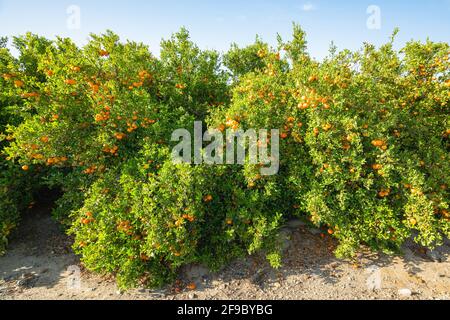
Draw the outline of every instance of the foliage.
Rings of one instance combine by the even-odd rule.
[[[409,42],[400,52],[394,51],[392,41],[378,49],[368,44],[359,52],[330,50],[330,55],[322,62],[315,61],[307,54],[305,34],[299,26],[294,26],[293,40],[285,43],[279,36],[277,49],[258,39],[245,49],[235,45],[223,56],[214,51],[202,50],[190,41],[188,32],[183,29],[161,44],[161,57],[155,58],[143,44],[122,41],[112,32],[92,36],[87,45],[81,48],[68,39],[46,40],[31,34],[14,39],[20,56],[16,60],[3,48],[1,59],[1,118],[3,127],[7,124],[5,151],[9,161],[2,173],[2,185],[7,187],[0,200],[0,207],[24,199],[10,190],[22,190],[21,186],[8,187],[16,177],[24,176],[27,183],[35,179],[64,191],[53,212],[75,238],[74,248],[88,268],[99,272],[116,274],[121,287],[159,286],[175,277],[179,268],[187,263],[203,263],[215,270],[237,256],[263,251],[274,268],[281,264],[279,232],[285,220],[295,216],[307,219],[340,241],[336,254],[351,257],[361,245],[393,252],[412,234],[421,245],[432,247],[450,235],[449,196],[449,44]],[[261,176],[260,165],[206,165],[174,164],[171,159],[171,134],[175,129],[184,128],[192,131],[195,119],[217,129],[280,129],[280,172],[273,176]],[[7,234],[15,222],[7,224]],[[10,216],[19,217],[16,209]]]

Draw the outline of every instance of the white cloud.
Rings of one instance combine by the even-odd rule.
[[[307,12],[313,11],[316,10],[316,6],[313,4],[309,2],[307,3],[306,3],[301,6],[301,10]]]

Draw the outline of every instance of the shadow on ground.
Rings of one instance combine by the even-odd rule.
[[[0,259],[0,299],[265,299],[398,299],[398,289],[409,288],[413,294],[405,298],[417,299],[450,298],[450,248],[448,244],[431,253],[411,242],[405,244],[403,256],[392,256],[363,250],[354,261],[344,261],[336,259],[333,253],[337,244],[334,239],[299,222],[292,223],[282,231],[287,238],[282,268],[275,270],[270,267],[263,256],[257,255],[237,260],[219,272],[211,273],[203,267],[193,265],[182,268],[177,284],[160,290],[132,290],[128,292],[120,292],[112,279],[102,277],[82,270],[81,275],[82,284],[78,290],[69,290],[71,275],[71,266],[80,267],[78,257],[73,254],[71,248],[72,240],[65,235],[59,224],[51,218],[51,203],[44,201],[24,215],[21,224],[12,237],[8,253]],[[195,283],[196,290],[188,290],[187,285]]]

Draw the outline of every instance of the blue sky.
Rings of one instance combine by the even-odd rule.
[[[227,50],[233,41],[241,45],[253,43],[256,33],[270,43],[275,44],[277,31],[285,38],[290,36],[292,22],[300,23],[307,32],[310,52],[315,57],[320,59],[327,53],[331,40],[340,48],[358,49],[364,41],[379,44],[387,40],[395,27],[400,27],[400,33],[397,39],[398,47],[413,38],[423,40],[429,37],[435,41],[450,42],[450,0],[316,0],[272,0],[231,0],[225,1],[207,0],[63,0],[0,0],[0,35],[7,36],[22,34],[29,31],[52,38],[56,35],[71,37],[80,45],[86,43],[89,33],[100,33],[109,28],[125,39],[141,41],[149,45],[153,53],[158,54],[160,39],[168,37],[182,26],[187,27],[191,33],[192,38],[200,47],[214,49],[221,51]],[[371,5],[379,6],[381,15],[381,29],[368,29],[366,23],[370,16],[366,9]],[[66,11],[71,4],[80,7],[80,29],[70,30],[67,26],[68,15]]]

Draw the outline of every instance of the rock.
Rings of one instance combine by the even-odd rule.
[[[290,247],[291,243],[291,235],[292,233],[290,229],[285,228],[280,231],[279,235],[282,242],[282,248],[283,250],[287,250]]]
[[[299,219],[291,219],[293,220],[289,220],[286,224],[287,227],[292,229],[296,229],[302,226],[303,226],[307,225],[302,221]]]
[[[437,250],[427,250],[426,253],[427,257],[434,261],[435,262],[442,263],[444,260],[444,258],[442,254]]]
[[[411,290],[407,288],[403,288],[398,290],[398,294],[403,297],[408,297],[412,296],[412,292]]]
[[[183,270],[187,278],[192,279],[200,279],[205,277],[209,275],[210,272],[209,269],[201,265],[196,265],[192,264],[194,265],[189,265],[183,268],[185,269]]]
[[[119,290],[117,290],[116,293],[116,295],[123,295],[123,291]]]
[[[190,298],[188,299],[192,299],[190,300],[195,299],[197,298],[197,295],[193,293],[190,293],[188,297]]]
[[[166,292],[165,291],[161,289],[162,290],[147,290],[146,292],[153,297],[158,298],[162,298],[166,296]]]
[[[47,273],[49,270],[50,269],[46,268],[44,269],[39,273],[43,274]]]
[[[444,243],[446,246],[450,246],[450,239],[448,238],[444,238]]]
[[[252,281],[255,285],[256,284],[260,285],[263,281],[266,276],[267,272],[263,269],[259,269],[251,278],[251,283]]]
[[[311,234],[316,235],[318,235],[322,233],[322,231],[320,229],[312,228],[308,230]]]

